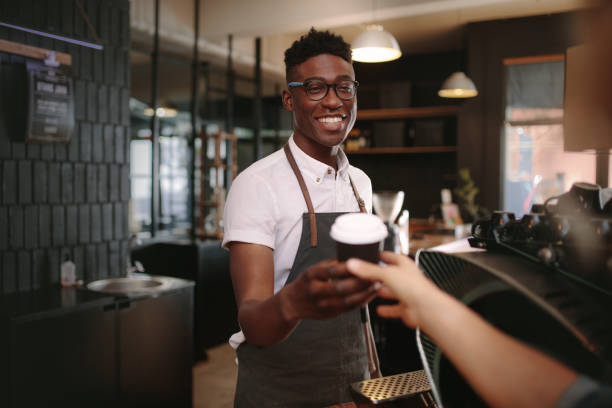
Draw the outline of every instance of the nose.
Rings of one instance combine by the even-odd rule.
[[[327,94],[321,101],[322,105],[327,108],[332,109],[336,109],[342,106],[343,102],[337,95],[334,86],[329,86]]]

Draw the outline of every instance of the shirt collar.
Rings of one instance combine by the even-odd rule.
[[[310,177],[316,183],[320,183],[326,175],[330,166],[322,162],[315,159],[307,154],[296,144],[292,135],[289,139],[288,143],[291,151],[304,177]],[[346,155],[340,147],[337,156],[338,175],[346,181],[348,178],[348,173],[349,163]]]

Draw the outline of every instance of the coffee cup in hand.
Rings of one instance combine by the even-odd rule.
[[[387,237],[388,231],[386,226],[378,216],[364,213],[349,213],[341,215],[337,218],[331,228],[330,234],[337,244],[337,257],[340,262],[344,262],[350,258],[357,258],[374,263],[379,262],[379,256],[385,238]]]

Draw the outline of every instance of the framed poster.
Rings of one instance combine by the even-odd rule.
[[[26,61],[28,106],[27,111],[26,134],[26,142],[38,142],[69,143],[75,126],[74,111],[74,89],[73,82],[70,72],[70,66],[53,66],[47,65],[41,61]]]

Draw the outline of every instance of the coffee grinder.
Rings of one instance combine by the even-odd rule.
[[[381,218],[387,227],[389,233],[384,242],[384,250],[396,252],[400,252],[400,247],[399,228],[395,222],[396,219],[401,211],[404,199],[404,191],[378,191],[373,193],[372,202],[375,213]]]

